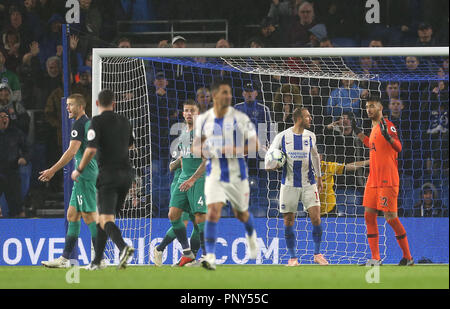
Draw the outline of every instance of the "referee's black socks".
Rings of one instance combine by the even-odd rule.
[[[126,244],[123,238],[120,229],[116,226],[114,222],[107,222],[104,227],[104,229],[108,237],[110,237],[112,240],[117,246],[121,253],[126,246]]]

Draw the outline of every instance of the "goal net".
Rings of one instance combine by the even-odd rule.
[[[442,215],[448,205],[448,49],[398,48],[394,49],[344,48],[337,49],[94,49],[93,98],[105,87],[116,92],[117,111],[130,119],[136,138],[136,148],[130,153],[135,169],[136,177],[125,204],[117,213],[119,227],[127,241],[138,249],[131,263],[140,264],[151,264],[152,217],[167,218],[172,176],[168,167],[183,125],[182,104],[188,99],[195,99],[206,109],[212,106],[209,88],[212,82],[219,79],[228,81],[233,91],[233,106],[246,113],[257,127],[260,143],[268,146],[277,133],[293,125],[292,112],[296,107],[307,107],[314,119],[310,130],[315,133],[327,189],[321,195],[322,228],[322,252],[331,263],[348,264],[360,263],[371,257],[367,242],[362,199],[369,169],[364,163],[369,157],[369,151],[353,133],[350,124],[352,116],[368,136],[372,125],[365,111],[365,100],[373,94],[381,97],[385,113],[397,128],[404,148],[399,155],[399,172],[401,180],[399,207],[399,216],[416,216],[421,212],[413,206],[418,202],[424,185],[432,185],[437,198],[442,199]],[[250,210],[256,217],[265,219],[265,235],[259,235],[267,245],[277,240],[279,244],[279,258],[263,256],[263,264],[286,263],[288,258],[284,237],[283,218],[279,211],[279,193],[282,171],[268,172],[263,168],[264,153],[260,153],[257,159],[248,159],[250,189]],[[312,225],[300,202],[295,223],[297,250],[301,263],[312,263],[313,255]],[[379,218],[380,250],[382,259],[386,257],[386,233],[394,233],[386,227],[385,219]],[[105,254],[112,264],[118,261],[118,251],[109,240]],[[222,217],[233,216],[230,208],[224,208]],[[93,115],[97,109],[93,103]]]

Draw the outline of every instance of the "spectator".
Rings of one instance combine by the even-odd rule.
[[[55,56],[48,58],[46,64],[46,70],[45,74],[41,77],[39,76],[35,76],[37,83],[41,93],[40,96],[40,100],[36,106],[37,109],[44,109],[48,98],[52,92],[54,90],[59,87],[63,88],[62,87],[62,72],[61,61],[59,57]]]
[[[272,110],[274,114],[274,120],[277,124],[278,133],[283,131],[294,125],[294,122],[292,118],[293,110],[296,108],[302,108],[302,97],[300,91],[300,87],[296,85],[287,84],[283,84],[280,89],[275,95]]]
[[[325,38],[322,38],[320,42],[319,47],[324,48],[331,48],[335,47],[334,45],[328,37],[323,37]]]
[[[272,18],[268,17],[265,17],[262,21],[260,25],[259,32],[257,35],[257,37],[264,47],[272,48],[275,47],[281,47],[280,44],[280,37],[279,32]]]
[[[228,40],[221,38],[223,39],[218,40],[215,47],[218,48],[231,48],[231,46],[229,42],[230,41],[226,41]]]
[[[161,40],[158,44],[158,46],[156,47],[161,48],[169,48],[171,47],[168,42],[168,40]]]
[[[7,53],[2,49],[0,47],[0,82],[3,83],[7,83],[11,89],[12,91],[12,97],[11,99],[15,101],[20,101],[22,96],[21,93],[21,87],[19,79],[16,73],[13,72],[9,70],[5,67],[6,57]]]
[[[28,46],[35,38],[32,37],[32,32],[31,32],[29,27],[25,23],[21,12],[18,8],[17,6],[12,5],[9,9],[9,23],[6,28],[6,29],[14,31],[18,33],[20,38],[20,46]]]
[[[0,83],[0,109],[7,110],[9,114],[9,118],[10,122],[9,127],[15,127],[19,129],[27,136],[29,130],[30,118],[26,110],[20,102],[14,101],[11,100],[11,96],[12,92],[7,83]]]
[[[95,37],[99,37],[102,23],[102,17],[100,11],[94,6],[92,6],[92,0],[80,0],[80,21],[81,31],[84,33],[88,33]]]
[[[376,63],[373,59],[372,57],[368,56],[364,57],[360,57],[359,60],[359,65],[360,63],[359,69],[359,73],[361,74],[368,75],[377,74],[378,71],[376,67]]]
[[[39,56],[42,68],[45,68],[47,60],[51,57],[57,54],[58,50],[62,51],[62,24],[66,22],[61,15],[57,14],[53,14],[47,23],[47,28],[42,38],[39,43],[40,49]]]
[[[196,100],[200,107],[200,113],[202,113],[212,107],[212,99],[209,88],[203,87],[201,88],[199,88],[196,92]]]
[[[421,200],[415,204],[413,209],[414,213],[414,217],[448,217],[448,211],[443,204],[441,200],[438,199],[436,189],[434,185],[430,183],[427,183],[422,186],[421,195]]]
[[[386,91],[382,93],[382,97],[383,107],[388,109],[391,99],[401,100],[401,92],[400,83],[397,81],[389,81],[386,86],[385,90]]]
[[[271,121],[270,111],[269,111],[268,107],[258,102],[257,98],[261,87],[259,83],[260,82],[252,81],[245,83],[242,94],[244,101],[233,106],[238,110],[246,114],[254,124],[258,133],[258,124],[266,125],[267,132],[268,132]]]
[[[314,7],[311,3],[304,1],[298,8],[298,19],[292,26],[290,30],[290,34],[289,45],[293,47],[301,47],[305,46],[309,41],[309,35],[308,30],[316,24],[315,19]]]
[[[433,30],[431,25],[427,23],[424,22],[419,25],[417,32],[418,37],[415,45],[419,47],[428,47],[439,46],[439,42],[433,34]]]
[[[86,114],[90,117],[91,117],[92,111],[92,71],[90,67],[86,66],[81,66],[78,72],[79,78],[79,82],[78,82],[72,86],[72,94],[78,93],[83,95],[84,98],[87,103],[85,110]]]
[[[53,90],[48,97],[46,103],[44,111],[45,113],[45,122],[49,125],[51,129],[51,133],[47,141],[47,148],[49,155],[57,159],[62,148],[62,121],[61,98],[64,97],[64,92],[61,84],[58,87]],[[49,158],[48,162],[53,162],[55,161]]]
[[[327,161],[331,161],[339,163],[350,163],[357,161],[365,160],[365,156],[363,146],[361,142],[354,133],[352,127],[351,122],[354,117],[353,113],[344,111],[338,119],[325,127],[324,133],[325,135],[325,142],[327,158]],[[363,189],[365,180],[361,170],[355,170],[353,175],[350,174],[338,176],[335,182],[340,186],[352,186],[358,189]]]
[[[280,45],[285,47],[289,46],[290,29],[293,23],[297,21],[298,15],[298,6],[301,4],[302,0],[288,0],[284,1],[276,0],[272,0],[272,2],[267,16],[273,19],[273,22],[277,25],[279,25],[280,37]]]
[[[125,37],[121,37],[121,39],[120,37],[117,43],[117,47],[120,48],[130,48],[132,47],[131,40],[129,38]]]
[[[355,80],[351,79],[342,79],[340,87],[332,91],[328,100],[327,109],[327,113],[332,116],[337,117],[341,116],[343,112],[353,112],[357,117],[361,117],[361,99],[367,98],[369,92],[358,87]]]
[[[324,24],[316,24],[308,30],[309,34],[309,43],[306,44],[306,46],[311,47],[321,47],[320,44],[323,39],[327,38],[327,32],[326,28]]]
[[[22,218],[26,216],[23,207],[23,203],[21,195],[21,180],[19,170],[19,166],[24,166],[28,164],[30,158],[28,145],[27,145],[25,136],[19,129],[9,126],[10,119],[8,111],[4,109],[0,111],[0,149],[4,150],[8,148],[8,151],[0,151],[0,196],[4,193],[8,204],[9,212],[9,217],[18,217]]]
[[[250,48],[263,48],[265,47],[263,43],[260,39],[259,37],[251,37],[247,42],[245,46],[245,47]]]
[[[390,113],[389,119],[391,120],[398,132],[398,135],[402,143],[402,150],[399,154],[398,160],[399,170],[401,175],[412,175],[414,171],[413,172],[413,168],[414,152],[419,149],[413,145],[413,136],[417,129],[416,123],[411,121],[410,120],[410,114],[409,110],[405,108],[404,102],[398,98],[391,97],[388,105],[388,109]]]
[[[22,87],[22,102],[26,109],[31,110],[36,108],[37,103],[39,94],[37,88],[36,84],[36,80],[42,75],[41,67],[38,55],[40,51],[39,43],[35,41],[30,44],[30,49],[23,57],[22,65],[19,68],[19,76]]]
[[[374,39],[373,39],[370,41],[368,46],[371,47],[384,47],[383,40],[378,38]]]
[[[30,28],[33,34],[32,35],[33,39],[36,40],[42,35],[42,31],[41,22],[38,14],[37,7],[37,0],[24,0],[23,2],[25,10],[23,12],[23,16],[26,21],[27,21]]]
[[[16,73],[18,67],[22,62],[22,58],[26,51],[25,51],[23,46],[21,46],[20,37],[19,33],[16,31],[11,29],[2,34],[2,42],[3,48],[6,52],[6,62],[5,64],[6,68]]]
[[[172,48],[186,48],[186,39],[184,37],[180,36],[175,36],[172,40]]]

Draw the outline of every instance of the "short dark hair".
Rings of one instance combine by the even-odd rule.
[[[218,90],[222,85],[226,85],[230,87],[231,89],[231,85],[226,81],[224,80],[218,80],[214,81],[210,88],[211,89],[211,93],[212,93]]]
[[[101,91],[98,96],[98,99],[100,106],[105,107],[109,107],[115,100],[115,96],[114,92],[108,89],[105,89]]]
[[[382,101],[379,95],[370,95],[366,102],[377,102],[381,104],[382,102]]]
[[[190,99],[186,100],[183,104],[183,109],[184,107],[184,106],[188,105],[192,106],[196,106],[199,110],[200,108],[199,103],[192,99]]]

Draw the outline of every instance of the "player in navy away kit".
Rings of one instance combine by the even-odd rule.
[[[97,201],[98,205],[99,219],[97,239],[97,244],[95,248],[95,257],[89,266],[88,270],[95,270],[100,268],[100,262],[109,236],[120,250],[120,257],[118,269],[125,268],[129,257],[133,255],[135,249],[125,244],[119,228],[115,224],[116,209],[123,205],[133,179],[132,169],[127,150],[133,146],[134,141],[132,129],[127,118],[114,112],[115,103],[113,91],[104,90],[99,93],[97,104],[99,111],[99,115],[92,118],[91,126],[88,132],[88,146],[79,165],[72,173],[72,179],[76,181],[93,157],[97,154],[99,173],[96,184],[98,195]]]

